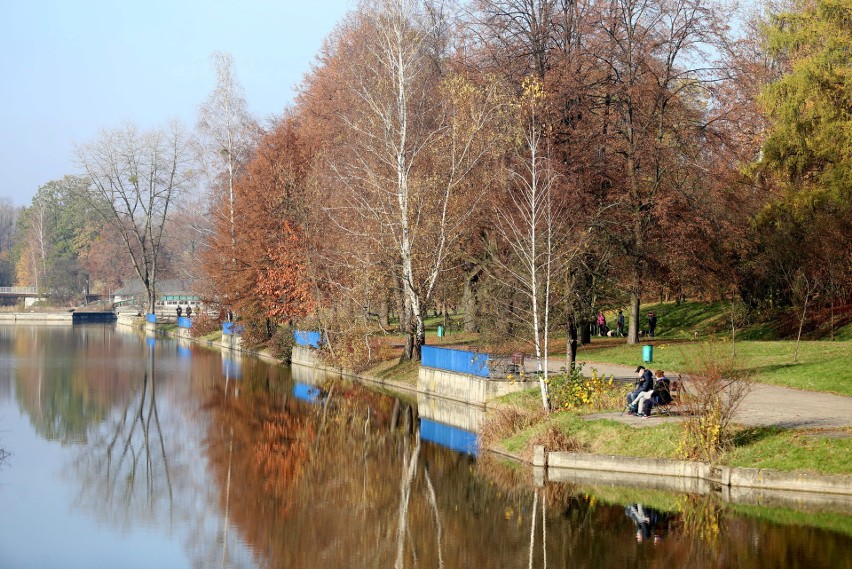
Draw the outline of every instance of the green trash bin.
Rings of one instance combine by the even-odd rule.
[[[437,336],[441,338],[444,337],[444,327],[439,325],[437,329]]]
[[[643,358],[643,363],[651,363],[653,360],[653,345],[644,345],[642,350]]]

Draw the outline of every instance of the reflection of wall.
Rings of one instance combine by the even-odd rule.
[[[427,419],[421,417],[420,426],[420,434],[422,439],[430,441],[455,451],[473,455],[478,455],[478,449],[477,436],[473,433],[468,431]]]
[[[478,404],[484,404],[488,401],[509,393],[526,390],[538,385],[533,382],[499,380],[484,378],[426,367],[420,367],[418,377],[417,386],[418,390],[435,396],[448,398],[467,403]]]
[[[291,366],[291,374],[293,381],[309,385],[316,386],[322,385],[326,380],[340,377],[340,374],[336,374],[323,369],[304,365],[295,364]]]
[[[435,397],[423,394],[417,394],[417,400],[418,414],[422,417],[468,431],[476,433],[487,415],[484,407],[471,405],[440,397]]]

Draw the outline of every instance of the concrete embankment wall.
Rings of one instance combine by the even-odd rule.
[[[804,473],[791,473],[773,470],[728,467],[699,462],[566,452],[552,452],[547,454],[545,465],[539,460],[537,466],[546,466],[548,479],[557,482],[570,482],[590,475],[594,479],[602,482],[613,476],[627,480],[631,483],[653,488],[698,493],[706,493],[715,488],[731,492],[768,491],[794,493],[816,493],[836,496],[847,504],[852,512],[852,475],[823,475]]]
[[[521,391],[535,387],[537,383],[530,381],[517,381],[486,378],[439,369],[421,366],[418,373],[417,390],[427,395],[441,397],[473,405],[485,405],[489,401],[509,393]]]
[[[73,322],[73,312],[59,312],[57,313],[0,313],[0,323],[20,323],[49,324],[55,323],[70,324]]]

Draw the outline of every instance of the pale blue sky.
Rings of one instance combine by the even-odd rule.
[[[310,67],[326,36],[354,5],[352,0],[297,0],[227,2],[222,0],[75,0],[0,0],[0,197],[9,197],[15,205],[28,205],[39,185],[77,171],[73,155],[73,145],[91,140],[101,128],[114,128],[129,120],[142,127],[161,126],[174,117],[193,127],[197,109],[213,88],[215,80],[210,55],[214,51],[230,52],[234,60],[234,69],[245,90],[251,112],[262,119],[280,113],[292,100],[296,87]]]

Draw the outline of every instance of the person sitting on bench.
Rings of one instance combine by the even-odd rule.
[[[649,396],[653,388],[653,375],[651,371],[640,365],[636,368],[637,378],[634,384],[634,390],[627,394],[626,399],[629,414],[635,413],[637,409],[637,400],[639,396],[647,393]]]
[[[647,418],[650,417],[652,407],[656,405],[664,405],[672,402],[670,386],[670,381],[665,375],[664,370],[657,370],[653,388],[647,396],[637,397],[637,415]]]

